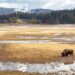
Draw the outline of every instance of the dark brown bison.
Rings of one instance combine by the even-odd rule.
[[[65,57],[73,55],[74,50],[69,49],[65,49],[62,53],[62,57]]]

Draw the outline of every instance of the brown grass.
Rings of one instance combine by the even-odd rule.
[[[8,71],[2,71],[1,73],[0,71],[0,75],[41,75],[43,74],[33,73],[34,74],[28,73],[24,73],[20,72]]]
[[[60,75],[60,73],[53,73],[45,74],[33,73],[29,73],[23,72],[25,73],[14,71],[0,71],[0,75]],[[66,73],[66,75],[67,75],[67,74]]]
[[[0,60],[3,61],[16,61],[14,62],[18,61],[23,62],[38,63],[43,63],[55,61],[66,62],[64,63],[71,62],[75,59],[74,56],[70,57],[63,58],[62,59],[61,54],[64,49],[74,49],[75,51],[75,45],[61,44],[1,44],[0,47]],[[75,56],[75,53],[74,54]]]
[[[22,62],[37,63],[42,63],[56,61],[67,62],[71,62],[75,60],[74,56],[70,57],[63,58],[62,59],[61,54],[64,49],[74,49],[75,51],[75,44],[71,45],[72,44],[48,44],[50,43],[39,44],[41,43],[37,44],[33,43],[35,44],[0,44],[0,61],[15,61],[15,62],[17,61]],[[57,27],[50,26],[48,27],[49,26],[45,27],[47,26],[41,27],[43,26],[39,26],[35,27],[37,26],[31,27],[33,26],[29,27],[31,26],[28,27],[24,26],[13,27],[7,26],[3,27],[4,26],[0,27],[0,40],[35,40],[35,39],[39,40],[40,38],[41,37],[46,36],[50,38],[51,37],[53,37],[53,34],[58,33],[63,33],[63,36],[60,37],[72,37],[70,36],[74,37],[75,35],[75,30],[74,32],[75,28],[74,30],[75,27],[70,26],[68,27],[59,27],[61,26]],[[33,38],[27,39],[29,38],[23,39],[17,38],[15,37],[20,35],[21,37],[21,35],[24,36],[22,35],[27,36],[36,36],[39,38]],[[68,29],[69,28],[71,29]],[[75,53],[74,54],[75,56]]]
[[[75,31],[74,33],[75,28],[74,30],[75,27],[52,27],[48,26],[50,27],[43,26],[45,27],[40,26],[36,27],[35,26],[33,27],[19,26],[12,27],[8,26],[4,26],[6,27],[0,27],[0,40],[33,40],[38,39],[36,40],[41,39],[39,38],[44,36],[51,38],[49,37],[53,37],[53,34],[56,33],[63,33],[64,35],[60,37],[64,37],[64,36],[69,37],[73,35],[75,36]],[[17,36],[37,36],[38,38],[32,38],[30,39],[26,38],[21,38],[23,39],[15,37]],[[65,30],[65,28],[66,28],[66,29]],[[70,29],[69,30],[69,28],[70,28]],[[66,35],[67,35],[68,36],[66,36]]]

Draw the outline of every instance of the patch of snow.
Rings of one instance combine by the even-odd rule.
[[[17,70],[22,72],[26,72],[27,68],[27,64],[21,63],[19,63],[15,64],[17,65]]]
[[[70,73],[75,73],[75,62],[71,64],[67,64],[55,62],[42,64],[32,64],[24,63],[14,62],[16,63],[12,62],[0,62],[0,71],[19,71],[23,72],[36,73],[43,73],[41,74],[46,73],[46,74],[49,73],[56,73],[57,72],[62,73],[60,72],[65,73],[63,72]]]

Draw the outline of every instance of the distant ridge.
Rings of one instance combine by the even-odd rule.
[[[0,8],[0,15],[9,14],[10,13],[14,13],[15,11],[15,9],[11,8]]]
[[[51,13],[52,10],[46,9],[32,9],[29,11],[25,11],[25,9],[21,9],[17,8],[19,9],[11,8],[0,8],[0,15],[9,14],[17,12],[21,12],[34,13],[38,13],[36,14],[45,13],[43,14],[47,13]]]
[[[24,11],[26,10],[22,9],[17,8],[19,9],[11,8],[0,8],[0,15],[2,15],[6,14],[4,15],[13,13],[18,12],[26,12]]]
[[[52,10],[48,9],[43,9],[39,8],[41,9],[31,9],[30,12],[33,13],[39,13],[37,14],[44,13],[51,13]]]

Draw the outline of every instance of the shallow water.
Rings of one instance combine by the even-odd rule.
[[[24,38],[22,39],[27,38],[39,38],[44,39],[48,39],[50,37],[46,37],[42,36],[43,37],[35,36],[16,36],[16,38]]]
[[[24,63],[14,62],[16,63],[12,62],[0,62],[0,71],[18,71],[32,73],[43,73],[41,74],[46,73],[61,73],[59,72],[66,73],[64,72],[69,73],[75,73],[75,62],[71,64],[67,64],[55,62],[42,64],[34,64]]]
[[[40,43],[44,43],[57,44],[75,44],[75,37],[71,38],[50,38],[47,40],[42,40],[44,39],[40,40],[0,40],[0,44],[6,44],[4,43],[15,44],[29,44]],[[22,38],[22,37],[21,36],[21,38]],[[23,36],[23,38],[24,38],[24,37]],[[27,38],[27,37],[26,36],[26,38]],[[29,38],[30,38],[30,37],[29,36]]]
[[[41,44],[45,43],[54,44],[70,44],[68,43],[73,44],[75,43],[73,42],[52,42],[49,40],[29,40],[25,41],[25,40],[20,41],[12,40],[2,40],[4,41],[0,40],[0,44],[35,44],[33,43],[37,44],[40,43]]]
[[[60,41],[62,43],[69,42],[73,42],[74,44],[75,40],[75,37],[51,37],[53,38],[49,37],[43,37],[31,36],[16,36],[16,38],[20,38],[23,39],[25,38],[29,39],[27,38],[32,39],[37,39],[37,38],[41,40],[30,40],[30,44],[32,42],[37,42],[42,43],[49,42],[53,41],[51,42],[59,42]],[[58,36],[63,34],[56,34],[53,36]]]
[[[75,37],[70,37],[72,38],[63,37],[65,38],[50,38],[50,40],[57,41],[61,41],[61,40],[69,42],[75,42]]]
[[[49,40],[29,40],[25,41],[25,40],[20,41],[12,40],[2,40],[4,41],[0,40],[0,43],[11,43],[15,44],[13,43],[19,44],[23,43],[24,44],[29,44],[36,43],[40,43],[49,42]]]

